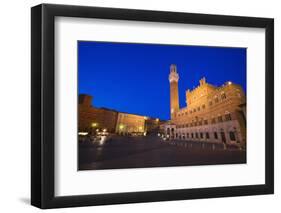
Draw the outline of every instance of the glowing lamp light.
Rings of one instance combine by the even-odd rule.
[[[107,130],[108,129],[103,129],[103,132],[106,132]]]
[[[99,125],[96,123],[92,123],[92,127],[97,127]]]
[[[233,83],[230,81],[229,80],[228,85],[231,85]]]
[[[121,124],[119,127],[120,130],[124,129],[124,125]]]
[[[78,135],[84,136],[88,135],[88,132],[78,132]]]
[[[96,129],[96,132],[99,132],[99,129]]]
[[[159,122],[159,119],[157,117],[156,122]]]

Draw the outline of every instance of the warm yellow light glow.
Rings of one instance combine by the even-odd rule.
[[[158,120],[160,119],[156,118],[156,122],[160,121]]]
[[[92,127],[97,127],[99,125],[96,123],[92,123]]]
[[[96,132],[100,131],[98,130],[100,129],[96,129]]]
[[[124,129],[124,125],[120,124],[122,125],[119,125],[119,129],[121,130]]]
[[[139,130],[142,130],[142,127],[140,125]]]
[[[144,116],[144,119],[147,120],[149,118],[146,116]]]
[[[229,80],[228,85],[231,85],[233,83],[230,81]]]
[[[88,132],[78,132],[78,135],[82,135],[83,136],[88,135]]]
[[[103,132],[106,132],[107,130],[108,129],[103,129]]]

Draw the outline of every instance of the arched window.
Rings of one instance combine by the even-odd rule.
[[[218,103],[219,101],[218,97],[216,95],[215,97],[215,103]]]
[[[218,139],[218,135],[217,132],[214,132],[214,138],[217,139]]]
[[[231,141],[235,141],[236,139],[235,135],[233,131],[231,131],[230,130],[229,135]]]
[[[232,120],[231,117],[230,113],[226,113],[225,116],[225,120],[227,121]]]

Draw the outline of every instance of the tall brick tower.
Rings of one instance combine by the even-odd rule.
[[[170,107],[171,119],[175,118],[174,117],[175,112],[179,110],[179,99],[178,88],[178,84],[179,76],[177,72],[177,68],[175,64],[171,64],[170,69],[169,79],[170,85]]]

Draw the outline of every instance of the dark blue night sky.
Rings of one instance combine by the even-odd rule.
[[[212,47],[189,46],[166,45],[98,42],[94,42],[78,41],[78,78],[79,94],[88,94],[93,96],[93,105],[96,107],[104,107],[123,112],[133,113],[163,119],[169,119],[169,84],[168,77],[170,64],[176,64],[180,79],[179,84],[180,107],[185,107],[185,90],[198,86],[200,80],[204,75],[208,83],[220,86],[228,80],[241,85],[246,93],[246,48],[234,48]]]

